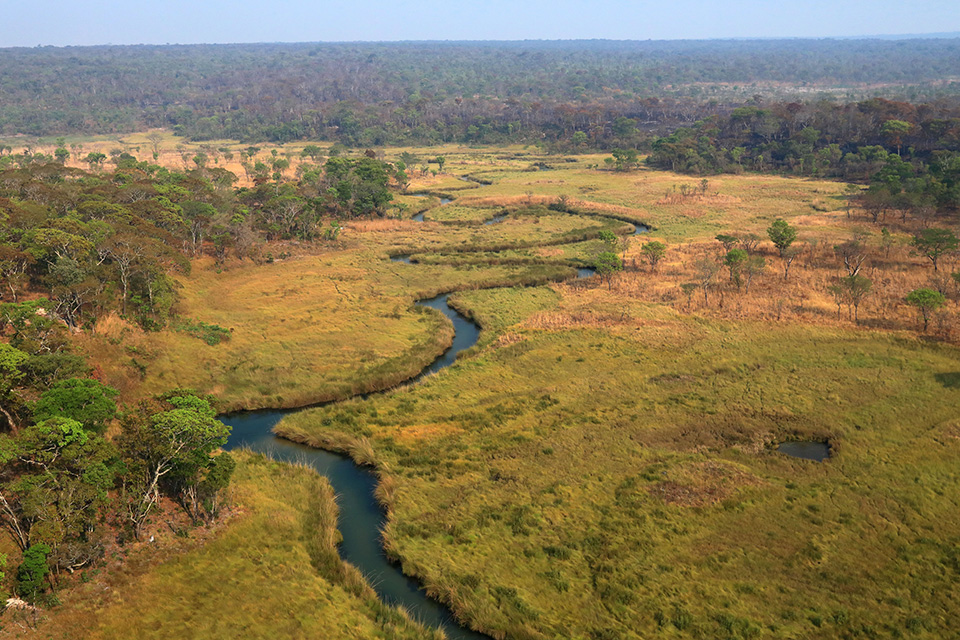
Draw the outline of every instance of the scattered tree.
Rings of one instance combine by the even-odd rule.
[[[781,257],[783,257],[788,248],[794,243],[797,237],[797,230],[782,219],[776,219],[767,230],[767,234],[778,250]]]
[[[655,270],[658,263],[666,256],[666,246],[664,243],[657,241],[652,241],[642,244],[641,251],[645,258],[649,263],[651,267],[651,270]]]
[[[917,250],[932,261],[935,271],[938,271],[938,264],[941,257],[945,254],[956,250],[960,245],[960,241],[954,233],[948,229],[938,228],[928,228],[920,231],[914,238],[913,243]]]
[[[906,297],[906,302],[916,308],[920,314],[923,320],[923,331],[927,332],[929,318],[936,310],[944,306],[946,299],[943,294],[935,290],[927,288],[920,288],[910,292]]]

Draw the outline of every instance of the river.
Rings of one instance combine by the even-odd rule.
[[[398,566],[388,559],[381,545],[380,533],[385,523],[385,514],[374,496],[377,480],[371,470],[359,466],[346,456],[289,442],[273,435],[273,427],[286,415],[300,409],[235,412],[220,418],[233,429],[225,449],[244,447],[282,461],[307,464],[328,478],[336,494],[339,511],[338,526],[343,538],[339,551],[342,558],[359,568],[381,599],[386,603],[403,606],[413,618],[427,625],[442,628],[451,640],[477,640],[490,638],[461,625],[447,606],[427,596],[417,581],[404,575]],[[448,293],[428,299],[417,301],[417,305],[430,307],[443,313],[453,324],[455,332],[452,346],[407,383],[416,382],[424,376],[452,365],[460,352],[473,346],[479,338],[480,328],[448,305]],[[595,274],[592,268],[579,268],[576,278],[584,278]],[[409,255],[393,256],[392,261],[409,263]],[[638,226],[637,232],[647,231],[646,227]]]

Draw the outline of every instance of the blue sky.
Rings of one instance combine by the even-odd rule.
[[[640,39],[738,38],[743,37],[825,37],[960,31],[960,0],[807,0],[803,2],[781,2],[762,0],[729,0],[725,1],[663,0],[656,2],[616,0],[492,0],[487,2],[459,0],[319,0],[311,3],[298,0],[162,0],[150,2],[107,0],[34,0],[5,3],[0,32],[0,46],[123,44],[409,40]]]

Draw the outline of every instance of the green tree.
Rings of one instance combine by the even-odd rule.
[[[929,318],[936,310],[944,306],[946,302],[945,296],[938,291],[927,288],[920,288],[910,292],[906,297],[906,302],[916,308],[920,314],[923,320],[923,331],[927,332]]]
[[[303,149],[301,153],[301,157],[309,157],[315,162],[319,160],[319,158],[323,156],[323,149],[319,146],[315,144],[307,144]]]
[[[797,237],[797,230],[782,219],[777,219],[768,227],[767,232],[770,239],[777,248],[781,257],[783,257],[788,248],[794,243]]]
[[[24,378],[23,366],[28,359],[28,354],[8,344],[0,342],[0,411],[5,417],[10,428],[15,431],[19,426],[19,421],[14,417],[16,400],[13,395],[16,388]]]
[[[913,243],[920,253],[921,253],[931,260],[935,270],[938,271],[938,263],[941,257],[945,254],[956,250],[960,245],[960,241],[954,233],[948,229],[938,228],[928,228],[923,230],[914,237]]]
[[[740,289],[742,282],[743,268],[748,259],[748,255],[744,249],[730,249],[724,258],[724,265],[728,268],[730,276],[730,280],[734,283],[738,290]]]
[[[729,252],[733,247],[741,241],[737,236],[733,235],[725,234],[719,234],[714,237],[718,241],[723,245],[725,251]]]
[[[638,152],[634,149],[626,149],[616,148],[611,151],[613,162],[617,171],[628,171],[634,168],[638,161]]]
[[[656,269],[657,264],[666,256],[666,246],[664,243],[657,241],[651,241],[643,244],[641,248],[641,251],[646,259],[649,263],[652,269]]]
[[[45,580],[49,572],[49,568],[47,558],[51,551],[49,547],[41,542],[30,546],[24,553],[16,575],[18,595],[23,599],[32,602],[45,590]]]
[[[50,546],[56,566],[71,569],[87,564],[99,556],[102,547],[93,533],[99,524],[98,513],[114,483],[113,463],[115,452],[113,446],[101,437],[86,431],[80,423],[69,418],[55,417],[25,428],[16,437],[0,436],[0,460],[2,464],[4,481],[0,488],[0,518],[21,549],[41,541]]]
[[[182,390],[175,390],[152,402],[142,403],[138,410],[125,417],[118,443],[129,471],[125,476],[122,491],[127,520],[132,525],[135,535],[139,536],[145,521],[159,500],[161,489],[168,488],[181,503],[188,498],[183,494],[187,484],[197,482],[199,473],[210,466],[213,453],[225,444],[230,431],[229,427],[216,419],[216,413],[208,400]],[[161,485],[171,473],[174,480],[167,486]]]
[[[118,394],[116,390],[92,379],[71,378],[57,382],[49,389],[44,391],[33,406],[34,420],[38,422],[57,416],[69,418],[81,423],[84,429],[101,434],[105,431],[108,422],[113,419],[116,413],[116,398]]]
[[[616,249],[618,241],[616,234],[609,230],[601,230],[598,234],[598,238],[605,246],[605,251],[613,251]]]
[[[84,162],[90,165],[91,170],[98,169],[102,167],[103,163],[107,158],[105,154],[97,152],[91,152],[84,158]]]
[[[617,272],[622,270],[623,264],[619,257],[616,253],[609,251],[599,253],[594,261],[594,267],[599,275],[601,276],[601,280],[606,279],[608,286],[608,290],[611,287],[612,275]]]
[[[435,160],[438,165],[440,173],[444,172],[444,167],[446,162],[446,158],[443,156],[437,156]]]

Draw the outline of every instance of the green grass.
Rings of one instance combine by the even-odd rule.
[[[53,626],[39,629],[46,637],[98,639],[191,639],[275,638],[400,639],[443,638],[436,632],[419,626],[398,610],[382,605],[356,569],[343,563],[337,554],[336,506],[329,482],[311,470],[270,461],[260,456],[241,452],[232,490],[239,512],[212,540],[136,576],[114,594],[95,583],[84,584],[52,621]]]
[[[533,313],[526,322],[507,330],[497,344],[408,390],[292,415],[278,429],[308,440],[331,432],[369,438],[392,487],[389,545],[407,570],[417,574],[482,627],[516,637],[820,637],[946,637],[954,631],[958,575],[955,546],[960,537],[955,461],[960,449],[955,409],[960,393],[942,374],[957,371],[958,350],[897,335],[788,325],[736,324],[679,317],[657,306],[624,304],[600,291],[569,292],[563,302],[551,304],[538,289],[464,294],[459,302],[500,330],[516,318]],[[796,438],[829,439],[835,457],[825,464],[790,459],[772,449],[772,442]],[[510,305],[517,314],[497,317]]]

